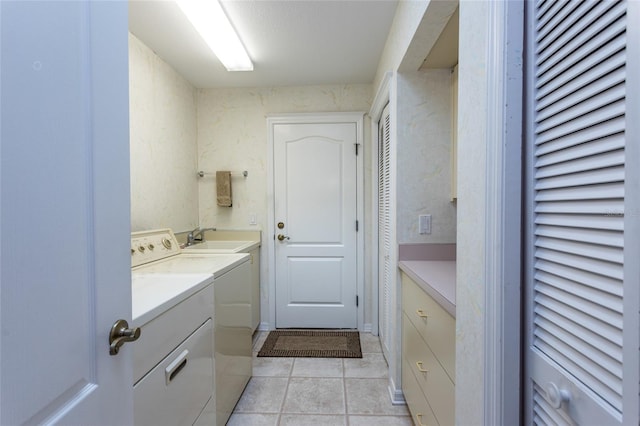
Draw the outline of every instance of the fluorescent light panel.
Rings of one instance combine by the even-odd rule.
[[[201,36],[209,46],[228,71],[252,71],[254,66],[237,34],[231,24],[218,0],[176,0],[177,4]]]

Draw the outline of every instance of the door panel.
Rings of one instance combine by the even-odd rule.
[[[0,424],[132,424],[132,363],[130,347],[124,346],[118,356],[109,356],[108,336],[112,325],[119,317],[131,321],[131,293],[129,243],[129,176],[127,4],[119,2],[0,2],[2,50],[1,91],[1,233],[1,383]]]
[[[384,108],[378,126],[378,142],[379,146],[378,153],[378,287],[379,333],[382,349],[386,359],[390,359],[393,345],[392,335],[393,327],[392,321],[393,291],[393,270],[391,257],[393,237],[391,199],[393,189],[391,179],[391,158],[392,154],[391,143],[391,127],[390,106],[388,103]]]
[[[550,2],[538,1],[529,5],[530,33],[530,118],[532,126],[527,147],[530,153],[529,244],[530,253],[527,284],[528,309],[527,388],[527,424],[621,424],[623,416],[623,289],[630,284],[624,277],[625,136],[626,2],[566,1]]]
[[[356,286],[356,162],[355,145],[357,141],[356,123],[274,124],[274,153],[275,221],[284,225],[276,230],[284,239],[275,241],[276,269],[276,327],[353,328],[357,327]]]

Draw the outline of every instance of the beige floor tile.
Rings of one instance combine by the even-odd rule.
[[[226,425],[227,426],[276,426],[278,423],[278,418],[279,414],[251,414],[233,413]]]
[[[394,406],[391,402],[387,388],[388,384],[388,379],[354,379],[345,378],[347,409],[347,414],[374,414],[404,416],[409,414],[406,405],[400,405]]]
[[[342,415],[309,415],[287,414],[282,414],[279,425],[282,426],[346,426],[346,416]]]
[[[388,377],[388,367],[382,353],[363,353],[363,358],[344,359],[345,377],[354,378],[383,378]]]
[[[314,414],[345,414],[345,404],[343,379],[335,378],[291,378],[288,387],[282,412],[287,413]]]
[[[278,413],[281,408],[287,385],[288,378],[252,377],[242,395],[235,408],[234,412],[239,413]]]
[[[349,416],[349,425],[352,426],[413,426],[414,424],[410,416]]]
[[[266,357],[253,357],[253,376],[260,377],[258,376],[277,377],[287,377],[291,374],[291,370],[294,362],[294,358]]]
[[[381,353],[382,349],[380,343],[379,337],[373,335],[369,333],[361,333],[360,336],[361,349],[363,353]]]
[[[296,358],[293,366],[292,377],[343,377],[343,360],[340,358]]]

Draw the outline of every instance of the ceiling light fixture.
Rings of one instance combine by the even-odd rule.
[[[228,71],[253,71],[253,64],[232,25],[221,6],[218,0],[176,0],[177,4],[204,40],[209,46]]]

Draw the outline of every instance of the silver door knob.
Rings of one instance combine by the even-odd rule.
[[[570,401],[571,397],[570,392],[564,389],[560,389],[555,383],[549,382],[546,387],[547,398],[552,407],[556,409],[560,408],[563,402],[566,403]]]
[[[291,238],[282,234],[279,234],[277,237],[278,240],[281,241],[286,240],[284,239],[288,240]]]
[[[120,319],[115,322],[111,329],[109,337],[110,351],[110,355],[117,355],[121,346],[125,343],[137,340],[141,334],[141,329],[137,327],[130,329],[126,320]]]

